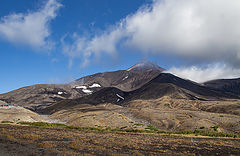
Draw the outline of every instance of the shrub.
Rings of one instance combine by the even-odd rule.
[[[126,129],[123,131],[128,132],[140,132],[141,133],[143,131],[136,129]]]
[[[213,126],[209,128],[213,128],[215,132],[216,130],[217,132],[218,127],[219,126]]]
[[[173,132],[170,134],[194,134],[194,132],[189,130],[190,131],[183,131]]]
[[[1,123],[13,123],[15,122],[9,121],[1,121]]]
[[[143,124],[139,123],[133,125],[140,126],[145,126]]]
[[[194,134],[201,132],[197,129],[195,129],[194,132]]]
[[[147,128],[144,129],[148,129],[153,131],[157,131],[159,130],[155,127],[151,125],[148,125]]]
[[[28,125],[33,126],[48,127],[52,127],[59,128],[57,127],[62,128],[67,128],[68,126],[64,124],[58,123],[53,123],[39,122],[19,122],[16,124]]]
[[[215,129],[213,130],[215,131],[201,131],[197,129],[196,129],[193,131],[190,130],[173,132],[163,131],[158,130],[157,128],[151,125],[148,125],[148,127],[144,129],[146,130],[130,129],[118,128],[112,129],[109,127],[108,127],[105,129],[101,128],[89,127],[78,127],[62,124],[58,123],[54,123],[36,122],[19,122],[16,124],[20,124],[32,126],[50,127],[57,128],[62,128],[80,130],[90,130],[102,132],[110,131],[111,132],[128,132],[141,133],[145,132],[146,133],[155,133],[172,134],[186,134],[184,135],[192,134],[205,136],[216,137],[225,137],[240,138],[240,134],[233,134],[229,133],[217,132],[218,126],[212,126],[211,128]],[[200,127],[200,129],[204,129],[206,127]]]

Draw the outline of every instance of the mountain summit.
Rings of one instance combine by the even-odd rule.
[[[126,70],[129,71],[136,71],[140,72],[147,71],[159,71],[161,72],[165,70],[166,69],[164,69],[160,67],[156,64],[151,62],[140,62],[136,64],[128,69]]]
[[[123,91],[132,91],[141,87],[148,82],[160,74],[164,69],[153,63],[149,62],[140,62],[133,66],[127,70],[122,70],[114,71],[110,72],[98,73],[80,78],[76,80],[69,84],[42,84],[29,86],[21,88],[5,94],[0,94],[0,100],[4,101],[10,104],[15,104],[19,106],[23,106],[31,109],[36,111],[47,106],[59,101],[66,99],[73,99],[88,95],[98,91],[106,87],[114,87],[119,89]]]
[[[141,87],[141,86],[145,84],[160,74],[164,69],[153,63],[149,62],[142,62],[138,63],[126,70],[121,70],[110,72],[99,73],[92,75],[80,78],[73,82],[73,85],[76,86],[82,85],[87,86],[94,84],[99,84],[101,87],[95,89],[100,90],[102,86],[103,87],[115,87],[124,91],[131,91]]]

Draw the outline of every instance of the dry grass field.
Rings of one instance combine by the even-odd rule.
[[[218,126],[217,132],[236,133],[240,133],[240,102],[237,100],[215,101],[188,100],[184,99],[175,99],[168,96],[165,96],[157,99],[143,100],[134,100],[130,101],[124,106],[114,105],[109,103],[105,104],[100,104],[95,106],[91,105],[78,105],[58,111],[49,116],[50,118],[64,122],[69,125],[84,127],[107,127],[116,128],[127,127],[131,128],[138,124],[143,124],[137,128],[144,128],[148,125],[152,125],[161,130],[168,131],[179,131],[200,129],[199,128],[204,126],[204,130],[211,130],[211,127]]]
[[[240,138],[219,138],[190,135],[186,135],[147,133],[100,131],[83,129],[79,130],[62,128],[29,126],[5,124],[0,124],[0,155],[24,155],[28,156],[31,155],[239,155],[240,147]]]
[[[10,121],[15,122],[24,121],[33,122],[40,121],[38,122],[43,121],[45,120],[38,114],[22,107],[16,107],[10,108],[6,107],[6,108],[1,107],[0,110],[0,121]]]

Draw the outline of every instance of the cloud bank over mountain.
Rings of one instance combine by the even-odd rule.
[[[36,49],[51,49],[56,42],[59,45],[56,54],[61,50],[61,54],[67,57],[69,61],[69,67],[71,68],[75,59],[81,62],[81,66],[85,67],[90,64],[94,60],[102,57],[109,56],[116,58],[124,49],[133,50],[135,54],[144,55],[172,57],[179,59],[181,63],[182,67],[171,67],[169,71],[184,78],[201,81],[197,76],[201,75],[205,75],[205,80],[212,78],[219,78],[228,75],[228,78],[240,77],[240,44],[239,40],[240,36],[240,11],[239,13],[240,4],[240,0],[231,0],[231,2],[224,0],[203,0],[199,1],[193,0],[153,0],[151,4],[146,4],[141,7],[135,12],[102,30],[84,33],[70,33],[71,29],[66,35],[59,39],[51,40],[53,36],[50,27],[51,22],[57,17],[58,11],[63,5],[57,0],[47,0],[42,7],[37,10],[23,13],[13,13],[0,17],[0,38],[14,44],[27,46]]]
[[[186,67],[173,67],[171,68],[167,71],[165,72],[171,73],[177,76],[195,81],[200,83],[205,82],[210,80],[219,79],[219,78],[223,79],[238,78],[240,75],[240,69],[236,69],[223,64],[210,64],[206,67],[200,67],[196,66]]]
[[[164,1],[155,1],[151,6],[147,6],[133,15],[126,18],[126,23],[124,31],[127,33],[128,38],[126,42],[128,45],[136,47],[139,50],[144,52],[159,53],[169,53],[188,59],[194,59],[206,61],[206,60],[213,61],[225,61],[231,64],[235,65],[235,64],[239,65],[240,53],[240,44],[238,40],[240,33],[239,27],[240,23],[237,19],[240,19],[240,12],[236,10],[240,7],[240,2],[236,0],[230,2],[226,0],[210,0],[212,1],[204,0],[199,1],[191,0],[166,0]]]
[[[90,38],[83,36],[74,39],[74,44],[70,45],[63,44],[64,53],[71,56],[76,53],[84,57],[85,63],[83,64],[87,64],[91,58],[99,56],[101,53],[105,53],[113,55],[118,52],[118,47],[122,46],[132,48],[142,53],[162,54],[174,56],[182,60],[193,62],[191,67],[185,70],[173,68],[169,71],[175,72],[179,74],[182,70],[183,73],[197,71],[208,72],[210,67],[215,64],[213,69],[217,70],[222,70],[222,72],[235,73],[240,66],[240,44],[239,40],[240,34],[240,20],[240,14],[239,9],[240,5],[240,1],[236,0],[229,1],[225,0],[203,0],[199,1],[191,0],[154,0],[152,4],[143,6],[135,13],[128,16],[120,21],[109,29],[104,30],[101,35],[96,35]],[[193,70],[198,64],[205,63],[210,64],[209,66],[198,70]],[[212,77],[216,77],[227,74],[227,73],[218,74],[214,73]],[[218,64],[224,64],[223,66],[219,66]]]

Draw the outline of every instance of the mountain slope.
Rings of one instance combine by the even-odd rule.
[[[226,92],[227,92],[240,96],[240,78],[236,78],[238,79],[221,79],[209,81],[204,83],[205,86],[208,87],[212,88]]]
[[[115,88],[104,88],[88,96],[70,100],[63,100],[53,105],[42,110],[42,113],[49,114],[51,118],[63,121],[70,125],[81,126],[120,127],[136,127],[136,125],[153,125],[162,130],[178,131],[187,130],[195,130],[196,128],[203,127],[207,130],[211,130],[211,127],[218,125],[220,131],[227,132],[240,132],[239,114],[240,115],[239,101],[233,98],[238,98],[237,96],[203,86],[191,81],[182,79],[171,74],[166,73],[162,73],[139,89],[129,92],[125,92]]]
[[[105,87],[115,87],[125,91],[131,91],[141,87],[143,85],[148,82],[155,77],[164,70],[158,66],[152,63],[147,62],[141,63],[135,65],[130,69],[126,70],[122,70],[110,72],[100,73],[84,77],[77,80],[69,84],[39,84],[21,88],[4,94],[0,94],[0,100],[6,101],[8,103],[26,107],[32,110],[36,111],[43,108],[48,106],[56,102],[66,99],[73,99],[85,96],[93,93],[100,90]]]
[[[158,76],[142,87],[130,93],[133,99],[152,99],[161,97],[165,95],[172,95],[173,98],[198,99],[201,100],[211,100],[229,98],[238,98],[238,96],[228,93],[207,87],[194,82],[189,80],[182,79],[178,77],[168,73],[162,73],[158,75]]]
[[[7,103],[3,101],[0,100],[0,105],[6,105]]]
[[[81,78],[77,80],[72,83],[74,85],[88,85],[94,83],[100,84],[103,87],[115,87],[120,89],[124,91],[131,91],[139,88],[143,85],[148,82],[162,72],[164,69],[160,67],[155,64],[148,62],[143,62],[135,65],[126,70],[122,70],[111,72],[99,73]]]
[[[104,88],[99,91],[94,93],[90,95],[75,99],[69,99],[60,101],[54,104],[39,111],[44,114],[51,114],[58,111],[66,109],[71,109],[77,106],[82,107],[81,105],[85,106],[86,105],[95,106],[101,104],[109,103],[114,104],[120,104],[125,100],[124,96],[125,97],[129,94],[126,92],[124,92],[119,89],[111,87],[107,87],[109,88]]]
[[[118,105],[123,106],[121,105],[126,105],[129,101],[143,99],[141,100],[156,99],[166,96],[169,96],[174,99],[197,100],[219,100],[239,98],[237,96],[209,88],[200,85],[194,82],[187,80],[185,80],[171,74],[165,73],[161,73],[155,78],[144,85],[140,88],[136,90],[128,92],[125,92],[119,89],[111,87],[104,88],[90,95],[83,97],[75,99],[69,100],[63,100],[47,108],[42,110],[42,113],[52,113],[60,110],[67,109],[85,104],[91,105],[95,105],[109,103]]]
[[[0,99],[11,104],[15,104],[16,105],[25,107],[30,108],[34,110],[38,107],[43,107],[56,102],[64,99],[80,97],[83,93],[80,93],[69,85],[61,85],[41,84],[37,84],[39,85],[34,85],[25,87],[3,94],[0,95]]]

